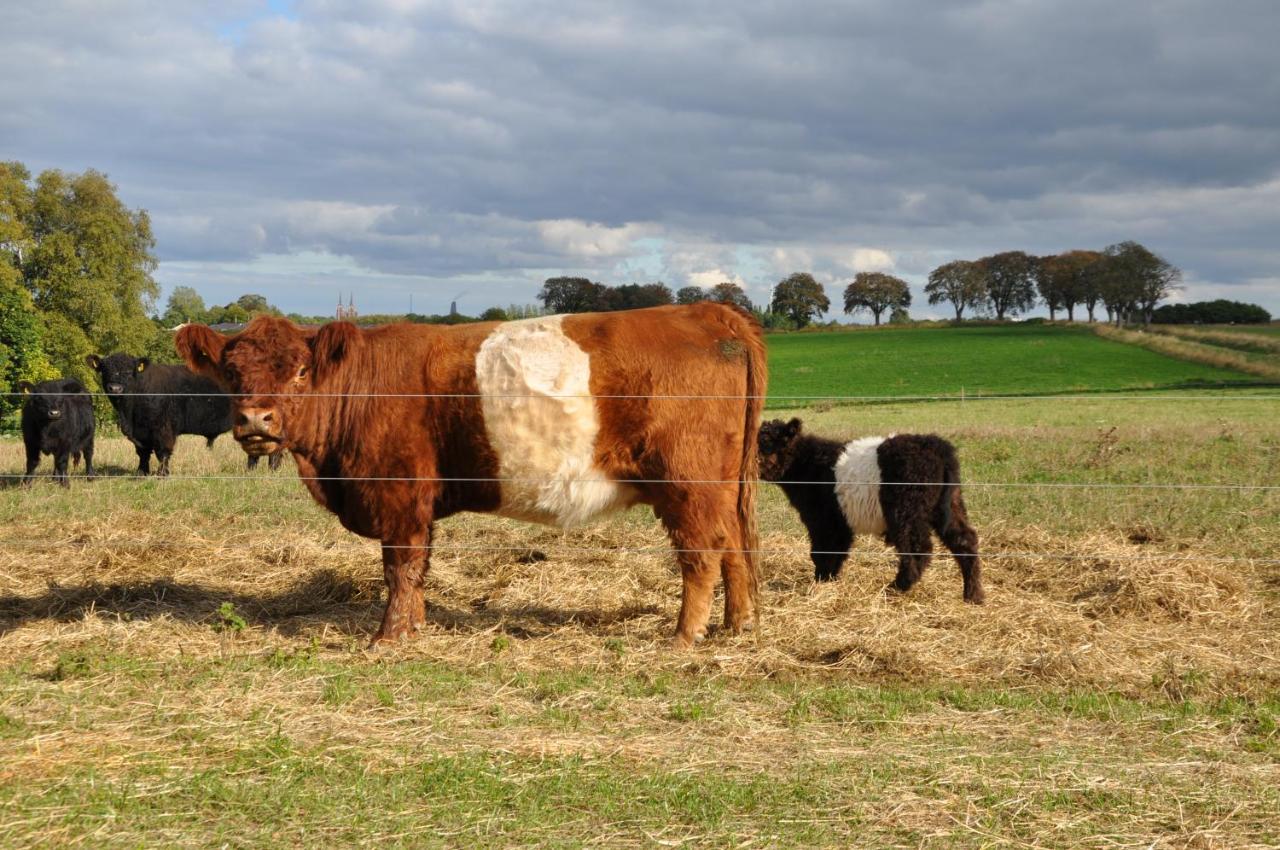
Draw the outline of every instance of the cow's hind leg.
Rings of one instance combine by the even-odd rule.
[[[418,631],[426,622],[423,588],[429,564],[430,527],[418,533],[383,542],[384,577],[388,590],[388,598],[381,626],[372,639],[371,645],[394,641]]]
[[[899,554],[899,565],[897,574],[890,587],[896,591],[905,593],[913,587],[931,560],[933,547],[932,538],[928,526],[918,523],[912,523],[899,529],[890,542],[894,545]]]
[[[953,555],[961,571],[963,582],[963,601],[973,604],[982,604],[985,600],[985,594],[982,582],[980,558],[978,552],[978,534],[968,522],[967,513],[962,499],[957,492],[953,502],[949,525],[935,529],[944,544]]]
[[[94,442],[91,436],[88,442],[84,449],[85,471],[87,479],[94,479],[96,474],[93,466],[94,446]]]
[[[708,488],[700,492],[683,493],[656,509],[667,531],[682,572],[682,599],[674,641],[676,647],[689,647],[706,636],[716,578],[722,569],[729,584],[726,591],[726,626],[742,628],[751,615],[751,593],[745,559],[740,550],[740,536],[731,536],[725,518],[735,516],[735,503],[733,494],[727,499]]]

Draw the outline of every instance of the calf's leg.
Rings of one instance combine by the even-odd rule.
[[[40,454],[38,445],[33,448],[30,444],[26,446],[26,467],[22,482],[24,486],[31,486],[33,479],[35,470],[39,463],[39,458]]]
[[[138,473],[143,476],[150,475],[150,463],[152,452],[150,448],[142,445],[135,445],[135,449],[139,459],[139,464]]]
[[[963,601],[973,604],[981,604],[986,600],[982,583],[980,558],[978,552],[978,534],[968,522],[967,513],[962,499],[957,492],[953,502],[949,524],[937,529],[939,536],[956,561],[961,571],[963,582]]]
[[[913,523],[891,531],[891,544],[895,546],[899,554],[899,565],[897,575],[890,586],[897,591],[905,593],[912,588],[930,562],[933,545],[929,527],[920,523]]]
[[[86,477],[93,480],[96,476],[93,465],[94,445],[93,437],[90,437],[84,450],[85,468]]]
[[[810,554],[815,570],[815,581],[824,582],[837,579],[855,538],[842,513],[805,518],[810,542]]]
[[[55,478],[62,487],[69,487],[68,471],[69,459],[69,452],[62,451],[54,455]]]

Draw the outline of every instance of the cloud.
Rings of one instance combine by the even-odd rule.
[[[604,8],[584,0],[377,0],[302,0],[285,13],[249,0],[217,5],[127,0],[97,13],[72,0],[51,0],[10,10],[0,73],[23,84],[0,89],[0,133],[7,156],[37,168],[102,168],[116,181],[126,202],[153,213],[163,282],[203,265],[208,271],[293,255],[342,258],[344,272],[396,297],[405,278],[453,295],[466,281],[496,297],[565,271],[617,283],[644,277],[677,286],[714,277],[742,281],[758,301],[781,276],[802,269],[835,286],[858,271],[889,270],[918,286],[937,263],[1015,248],[1041,253],[1137,238],[1187,271],[1187,295],[1238,291],[1280,313],[1280,259],[1273,237],[1280,229],[1280,113],[1273,106],[1280,68],[1269,34],[1280,28],[1280,8],[1267,0],[1208,1],[1048,4],[969,0],[940,7],[922,0],[778,3],[621,0]],[[313,285],[301,262],[296,273],[263,277],[275,299],[305,302]]]

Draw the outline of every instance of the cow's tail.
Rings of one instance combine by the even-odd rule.
[[[737,505],[738,523],[741,535],[740,546],[748,570],[750,594],[757,621],[761,618],[759,599],[761,576],[756,497],[759,477],[758,434],[767,388],[767,358],[759,325],[752,320],[745,335],[746,391],[742,454]]]

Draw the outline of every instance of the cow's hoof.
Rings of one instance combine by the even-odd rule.
[[[985,604],[985,593],[980,589],[964,596],[964,602],[968,604],[977,605],[981,605]]]
[[[691,637],[678,633],[673,637],[670,643],[671,650],[687,650],[705,641],[706,637],[705,632],[699,632]]]

